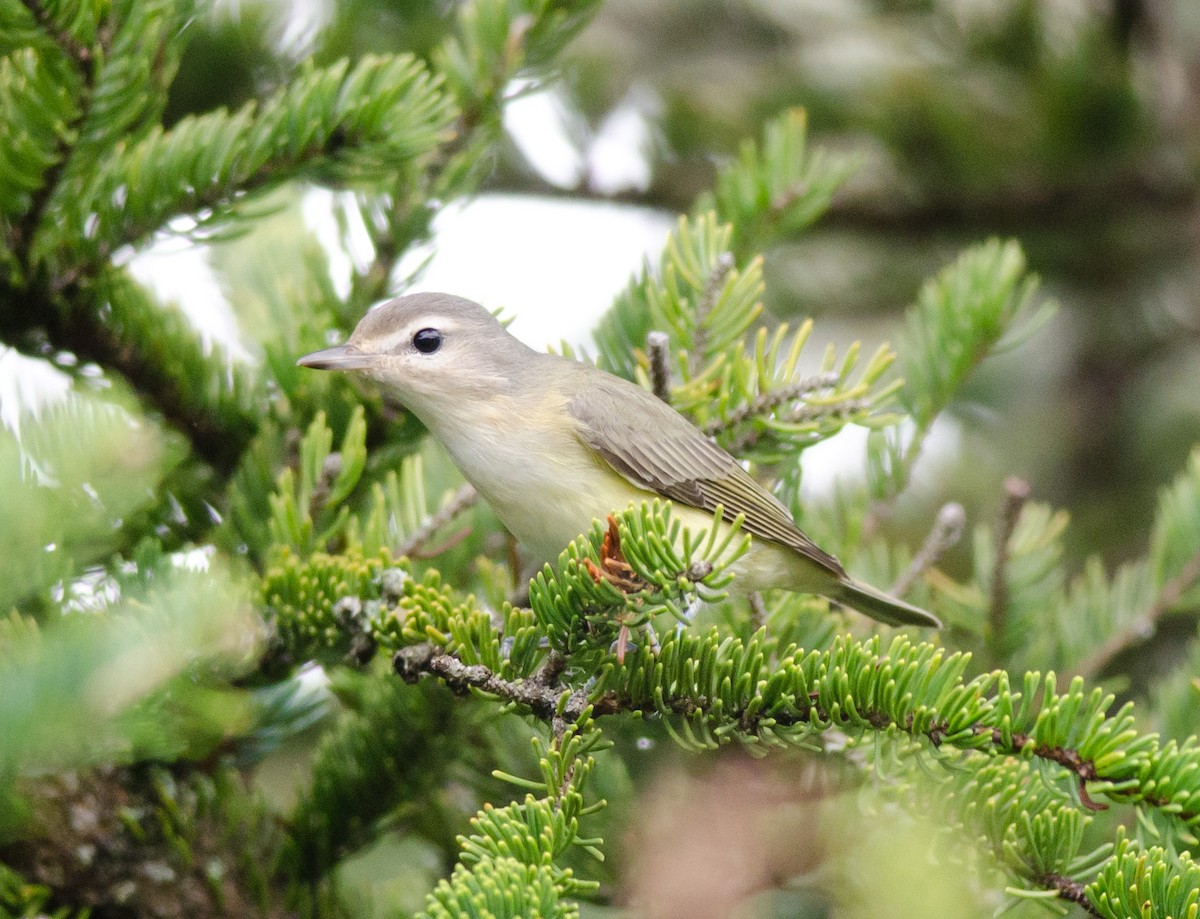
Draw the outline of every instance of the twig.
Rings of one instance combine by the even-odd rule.
[[[392,659],[396,670],[407,682],[415,682],[424,674],[436,676],[461,693],[473,687],[526,707],[532,714],[549,722],[557,716],[574,722],[590,704],[595,717],[645,710],[646,703],[610,692],[589,700],[586,690],[557,685],[562,664],[546,662],[536,676],[523,680],[505,680],[483,665],[466,665],[461,659],[426,642],[398,650]],[[968,730],[973,737],[986,738],[997,752],[1013,755],[1028,755],[1057,764],[1077,778],[1083,806],[1090,810],[1103,810],[1108,806],[1088,798],[1085,783],[1108,780],[1092,761],[1073,748],[1034,743],[1030,735],[1016,731],[1008,735],[992,725],[975,724]],[[913,736],[924,736],[936,747],[942,746],[951,727],[941,720],[919,733],[911,716],[899,723],[883,709],[859,708],[857,713],[877,731],[895,727]],[[806,724],[830,724],[835,720],[814,697],[794,699],[794,709],[785,713],[775,710],[769,716],[772,727]],[[689,717],[711,714],[715,701],[704,697],[664,694],[655,703],[674,714]],[[757,734],[765,714],[755,698],[749,698],[740,711],[721,708],[720,717],[736,723],[744,734]],[[1136,798],[1160,807],[1168,803],[1145,794],[1139,797],[1126,791],[1123,798]],[[1186,810],[1175,813],[1186,822],[1197,815]],[[560,704],[565,693],[570,697]]]
[[[670,404],[671,400],[671,366],[670,339],[666,333],[659,331],[650,331],[647,335],[646,342],[650,368],[650,375],[654,394],[665,403]]]
[[[734,428],[750,417],[762,415],[785,403],[797,400],[813,392],[835,386],[839,379],[839,375],[831,372],[807,377],[777,389],[760,394],[748,403],[732,412],[724,418],[715,419],[704,426],[704,433],[710,437],[717,436]]]
[[[1030,485],[1019,477],[1011,476],[1003,481],[1004,496],[995,539],[995,559],[992,576],[988,617],[988,637],[993,660],[999,660],[999,642],[1005,628],[1008,602],[1007,571],[1009,556],[1009,544],[1022,508],[1030,494]]]
[[[933,525],[922,546],[907,569],[894,581],[889,592],[898,597],[903,597],[923,574],[935,565],[944,553],[959,542],[966,524],[966,512],[962,505],[956,502],[947,502],[938,512]]]
[[[716,264],[708,279],[704,290],[695,310],[695,330],[692,342],[692,347],[688,356],[688,364],[691,375],[695,376],[699,373],[704,361],[704,355],[707,345],[707,331],[706,322],[724,286],[725,281],[735,264],[733,253],[726,251],[718,255]]]
[[[551,721],[559,715],[569,721],[576,721],[588,704],[587,694],[581,690],[573,691],[557,686],[557,678],[565,664],[549,667],[550,657],[536,678],[514,681],[501,678],[484,665],[467,665],[454,655],[438,650],[429,642],[400,649],[393,657],[393,666],[402,679],[410,683],[416,683],[424,673],[436,676],[460,694],[474,688],[525,706],[540,719]],[[560,701],[565,694],[570,696],[560,708]]]
[[[311,493],[308,504],[308,512],[310,519],[315,521],[323,510],[333,483],[341,472],[343,467],[343,460],[340,452],[332,452],[325,458],[320,473]]]
[[[1086,677],[1092,677],[1101,672],[1122,652],[1153,635],[1162,616],[1181,599],[1185,592],[1200,580],[1200,553],[1196,553],[1184,566],[1176,576],[1164,584],[1155,601],[1147,610],[1124,628],[1114,634],[1075,668],[1075,674]]]
[[[863,411],[870,409],[870,402],[866,399],[849,399],[843,401],[826,405],[799,405],[783,415],[780,420],[794,424],[826,417],[844,417],[854,412]],[[743,451],[753,447],[761,440],[763,433],[760,429],[751,428],[734,437],[724,445],[729,452],[738,455]]]
[[[461,486],[448,503],[440,510],[427,519],[409,538],[395,550],[398,557],[417,557],[430,538],[449,522],[476,502],[480,496],[473,486],[468,483]]]
[[[748,600],[751,618],[751,623],[756,630],[763,627],[766,623],[768,614],[762,595],[759,591],[753,591],[748,596]]]
[[[1086,894],[1086,885],[1071,878],[1056,874],[1046,874],[1041,877],[1041,882],[1048,888],[1056,890],[1061,898],[1079,906],[1090,915],[1099,917],[1103,915],[1092,903]]]

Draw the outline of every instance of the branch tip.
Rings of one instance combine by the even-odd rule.
[[[670,340],[668,334],[660,331],[650,331],[647,335],[646,344],[653,392],[661,400],[667,404],[671,404],[671,359]]]
[[[925,573],[937,564],[944,553],[958,543],[962,536],[966,523],[966,512],[963,506],[956,502],[948,502],[941,507],[937,514],[933,525],[922,546],[906,570],[895,581],[889,590],[893,595],[902,598]]]

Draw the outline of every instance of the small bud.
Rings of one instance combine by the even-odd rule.
[[[410,578],[408,574],[402,567],[391,567],[383,570],[380,575],[380,587],[385,597],[394,600],[401,598],[404,593],[405,585]]]

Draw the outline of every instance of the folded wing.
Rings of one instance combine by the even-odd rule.
[[[744,515],[744,529],[756,537],[771,540],[796,551],[841,579],[846,573],[836,558],[822,550],[797,527],[786,508],[750,476],[734,458],[702,434],[695,426],[655,397],[634,385],[589,374],[589,385],[577,393],[567,405],[579,439],[633,485],[711,514],[721,504],[726,521]]]

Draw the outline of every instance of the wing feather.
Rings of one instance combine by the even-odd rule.
[[[708,439],[687,420],[652,395],[626,382],[588,373],[585,386],[568,402],[568,413],[575,422],[579,439],[632,484],[680,503],[712,513],[720,503],[726,521],[744,514],[744,527],[750,534],[785,545],[842,578],[846,574],[838,560],[818,547],[796,525],[787,509],[744,470],[734,458]],[[632,414],[637,414],[637,426],[629,420]]]

